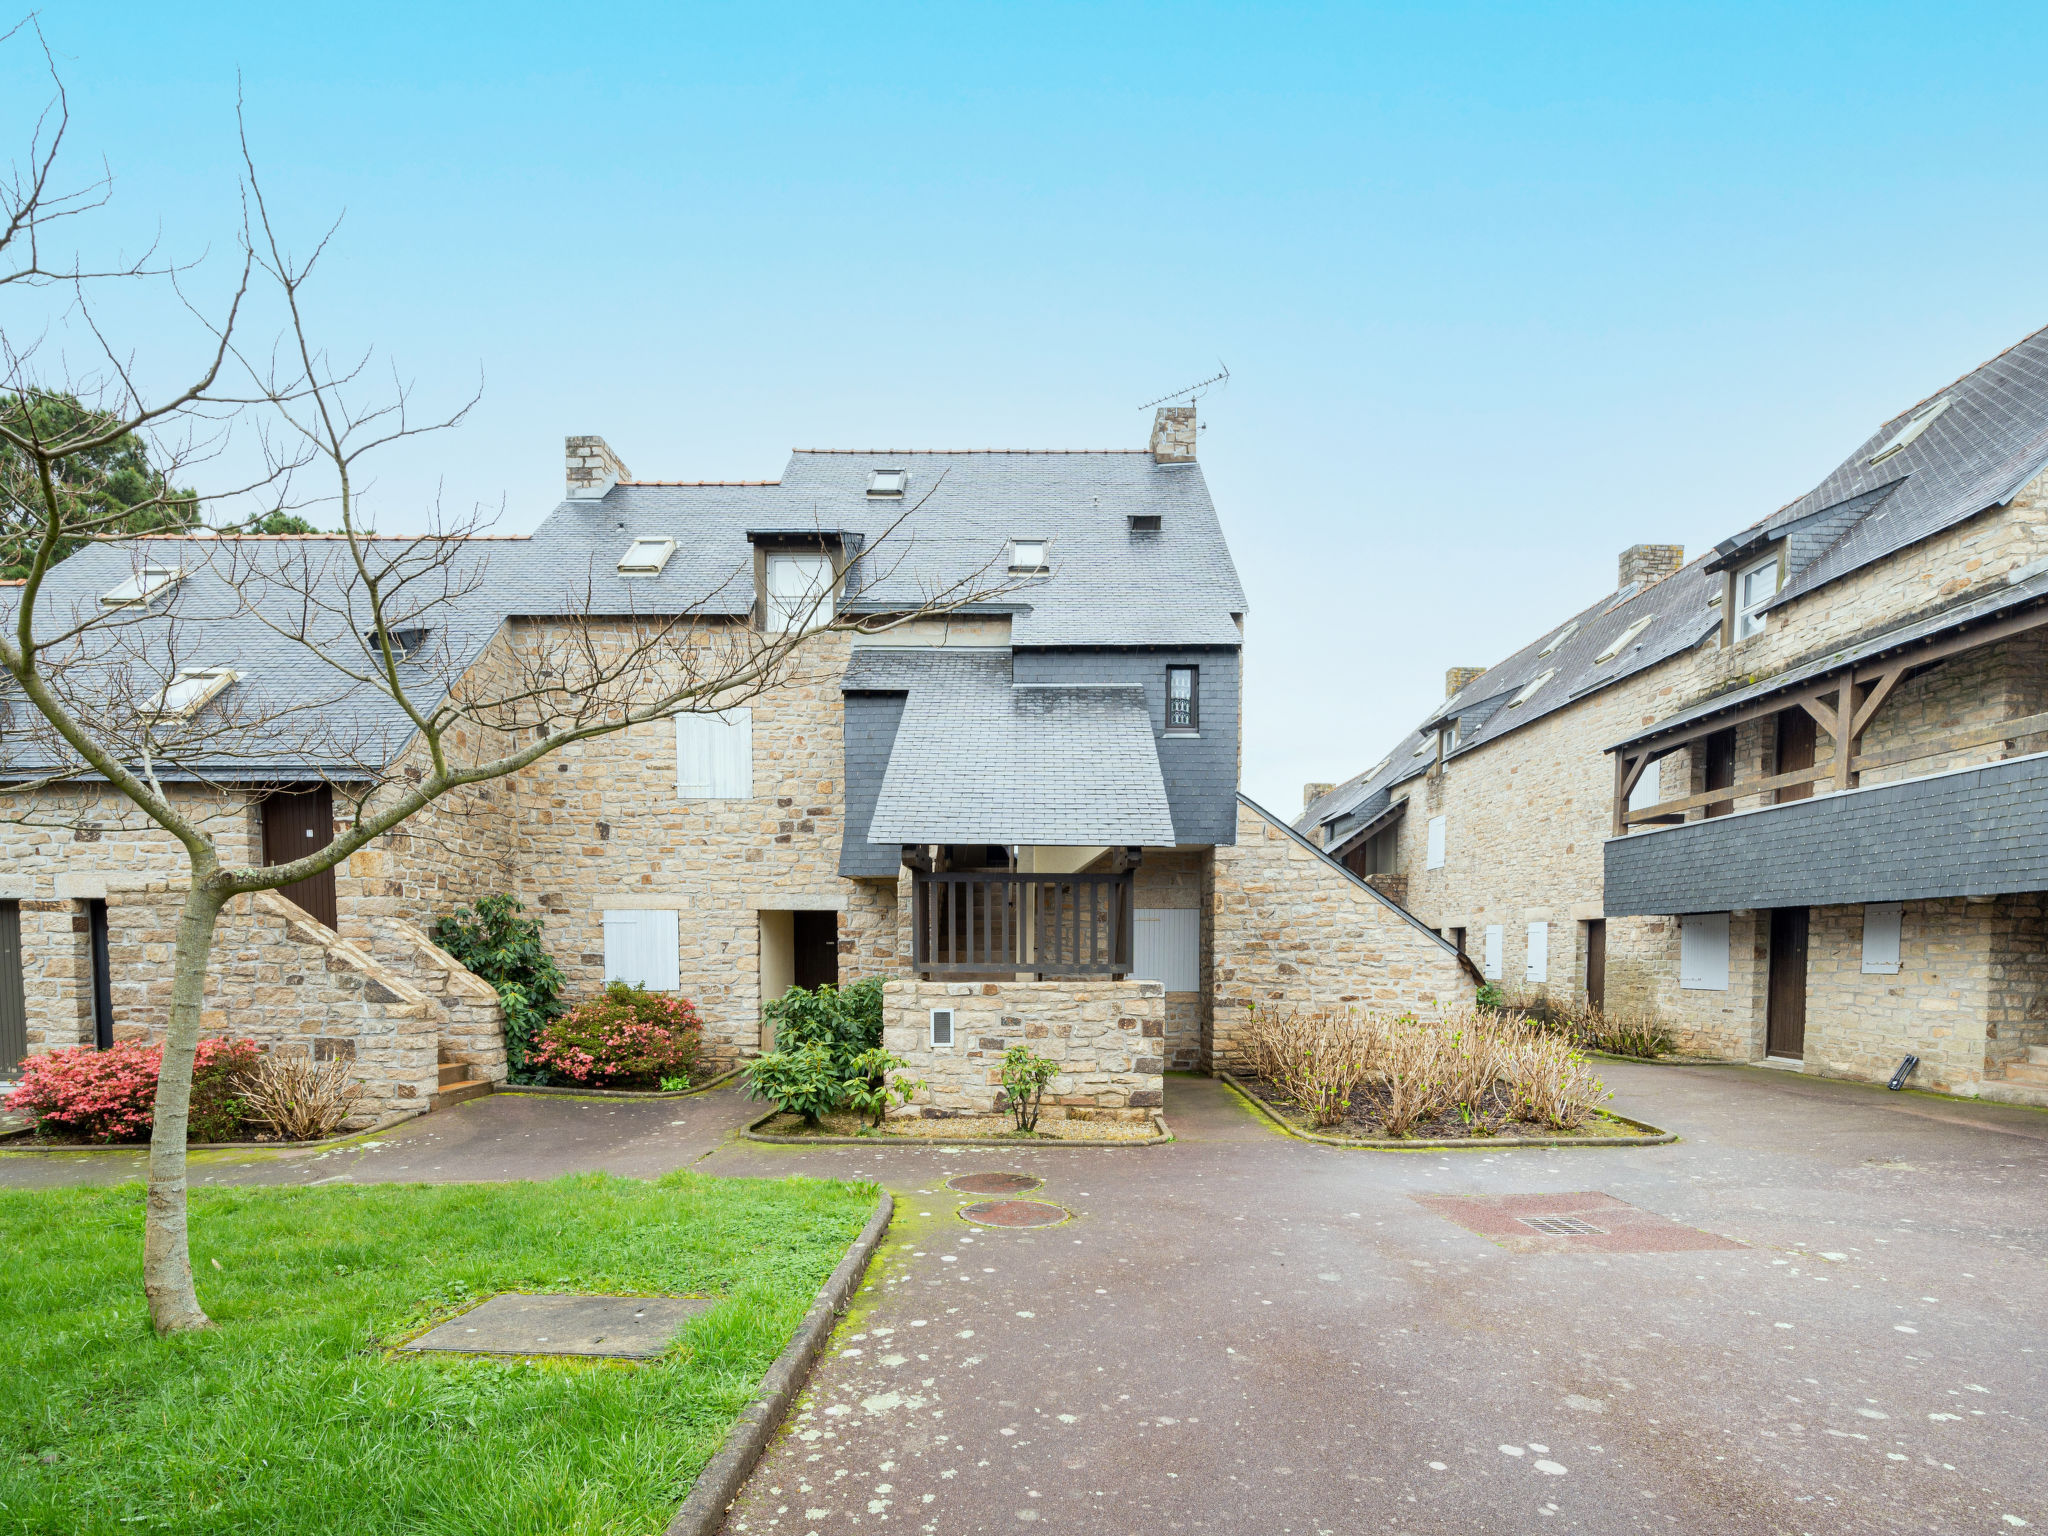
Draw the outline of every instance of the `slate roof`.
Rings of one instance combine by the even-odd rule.
[[[1174,845],[1174,828],[1143,692],[1137,687],[1012,685],[1010,657],[1005,651],[860,649],[843,684],[848,691],[906,688],[908,698],[866,836],[869,842],[907,844],[981,843],[1077,846]]]
[[[1723,570],[1780,537],[1787,543],[1787,580],[1768,607],[1781,605],[2007,500],[2048,466],[2048,328],[2042,329],[1929,398],[1887,420],[1817,487],[1637,596],[1629,589],[1602,599],[1575,617],[1580,629],[1548,658],[1538,654],[1564,621],[1468,685],[1409,734],[1384,763],[1320,796],[1295,823],[1304,828],[1327,826],[1337,838],[1358,830],[1372,797],[1428,770],[1438,723],[1458,718],[1461,754],[1702,642],[1719,627],[1721,610],[1707,602],[1721,591]],[[1945,399],[1949,402],[1911,443],[1874,465],[1868,461],[1923,410]],[[1624,655],[1603,666],[1591,660],[1614,633],[1646,615],[1653,620]],[[1758,695],[1804,679],[1808,669],[1841,665],[1831,656],[1755,686]],[[1655,735],[1693,714],[1713,713],[1740,701],[1731,694],[1641,733]],[[1529,681],[1553,666],[1557,674],[1521,706],[1508,702]],[[2004,591],[1982,601],[2005,606],[2026,598]]]

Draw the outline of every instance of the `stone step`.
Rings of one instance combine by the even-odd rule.
[[[438,1068],[438,1085],[443,1089],[468,1081],[471,1075],[471,1066],[467,1063],[442,1061]]]
[[[430,1111],[445,1109],[470,1099],[481,1097],[490,1094],[494,1088],[494,1084],[488,1080],[464,1081],[442,1089],[432,1096],[429,1106]]]
[[[2048,1088],[2048,1063],[2033,1059],[2025,1062],[2015,1062],[2008,1065],[2004,1074],[2006,1081]]]

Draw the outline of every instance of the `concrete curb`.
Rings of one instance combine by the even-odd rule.
[[[701,1094],[723,1085],[739,1075],[745,1068],[734,1067],[703,1083],[684,1090],[617,1090],[551,1085],[499,1085],[494,1090],[494,1095],[523,1096],[559,1096],[585,1098],[631,1100],[659,1100],[685,1098]]]
[[[715,1536],[744,1483],[760,1459],[858,1286],[893,1217],[894,1198],[884,1191],[872,1216],[813,1302],[792,1339],[770,1367],[754,1397],[721,1446],[703,1468],[683,1506],[667,1528],[664,1536]]]
[[[1491,1150],[1521,1148],[1624,1148],[1674,1144],[1679,1136],[1632,1118],[1607,1112],[1609,1118],[1639,1129],[1643,1135],[1614,1137],[1476,1137],[1455,1139],[1417,1140],[1390,1138],[1340,1138],[1305,1131],[1293,1125],[1230,1074],[1219,1070],[1213,1075],[1269,1121],[1291,1136],[1323,1145],[1354,1150],[1393,1151]]]
[[[982,1136],[940,1137],[880,1136],[854,1137],[818,1135],[778,1135],[758,1129],[783,1112],[776,1108],[748,1123],[740,1134],[746,1139],[769,1144],[803,1146],[851,1146],[874,1147],[880,1145],[935,1147],[961,1145],[1021,1147],[1044,1151],[1065,1148],[1149,1148],[1168,1144],[1174,1140],[1161,1111],[1154,1111],[1151,1118],[1158,1135],[1144,1140],[1114,1139],[1052,1139],[1027,1141]]]
[[[426,1110],[410,1110],[389,1115],[362,1129],[316,1141],[291,1143],[275,1142],[187,1143],[187,1152],[230,1151],[286,1156],[331,1149],[378,1134],[430,1112]],[[0,1156],[51,1156],[76,1154],[147,1153],[151,1143],[145,1142],[102,1144],[54,1144],[10,1145],[0,1142]]]

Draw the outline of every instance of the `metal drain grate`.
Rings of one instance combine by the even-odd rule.
[[[1522,1224],[1548,1235],[1568,1236],[1591,1235],[1606,1235],[1605,1230],[1572,1216],[1517,1217]]]

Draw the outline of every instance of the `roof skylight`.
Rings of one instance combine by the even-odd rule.
[[[1625,629],[1596,656],[1595,665],[1602,664],[1614,659],[1653,623],[1654,616],[1646,616],[1633,622]]]
[[[619,560],[617,568],[621,575],[659,575],[677,546],[674,538],[652,537],[638,537],[633,540],[627,551]]]
[[[1142,514],[1134,513],[1129,515],[1129,530],[1134,533],[1156,533],[1162,531],[1162,514]]]
[[[1953,404],[1953,397],[1944,397],[1927,406],[1911,417],[1905,425],[1874,454],[1866,461],[1867,465],[1874,466],[1896,454],[1909,445]]]
[[[1018,539],[1012,541],[1010,567],[1012,572],[1041,571],[1047,570],[1047,541],[1043,539]]]
[[[1539,652],[1539,658],[1549,656],[1573,636],[1579,627],[1579,622],[1575,619],[1553,636]]]
[[[125,580],[101,596],[100,602],[103,607],[147,606],[154,597],[182,580],[185,573],[181,567],[146,564]]]
[[[172,680],[150,705],[147,712],[155,718],[189,718],[213,698],[238,679],[239,674],[228,668],[180,669]]]
[[[907,483],[907,470],[899,468],[873,470],[867,489],[867,495],[871,497],[900,497],[905,494]]]
[[[1539,674],[1528,682],[1523,688],[1509,703],[1510,708],[1518,706],[1526,702],[1557,674],[1553,668]]]

